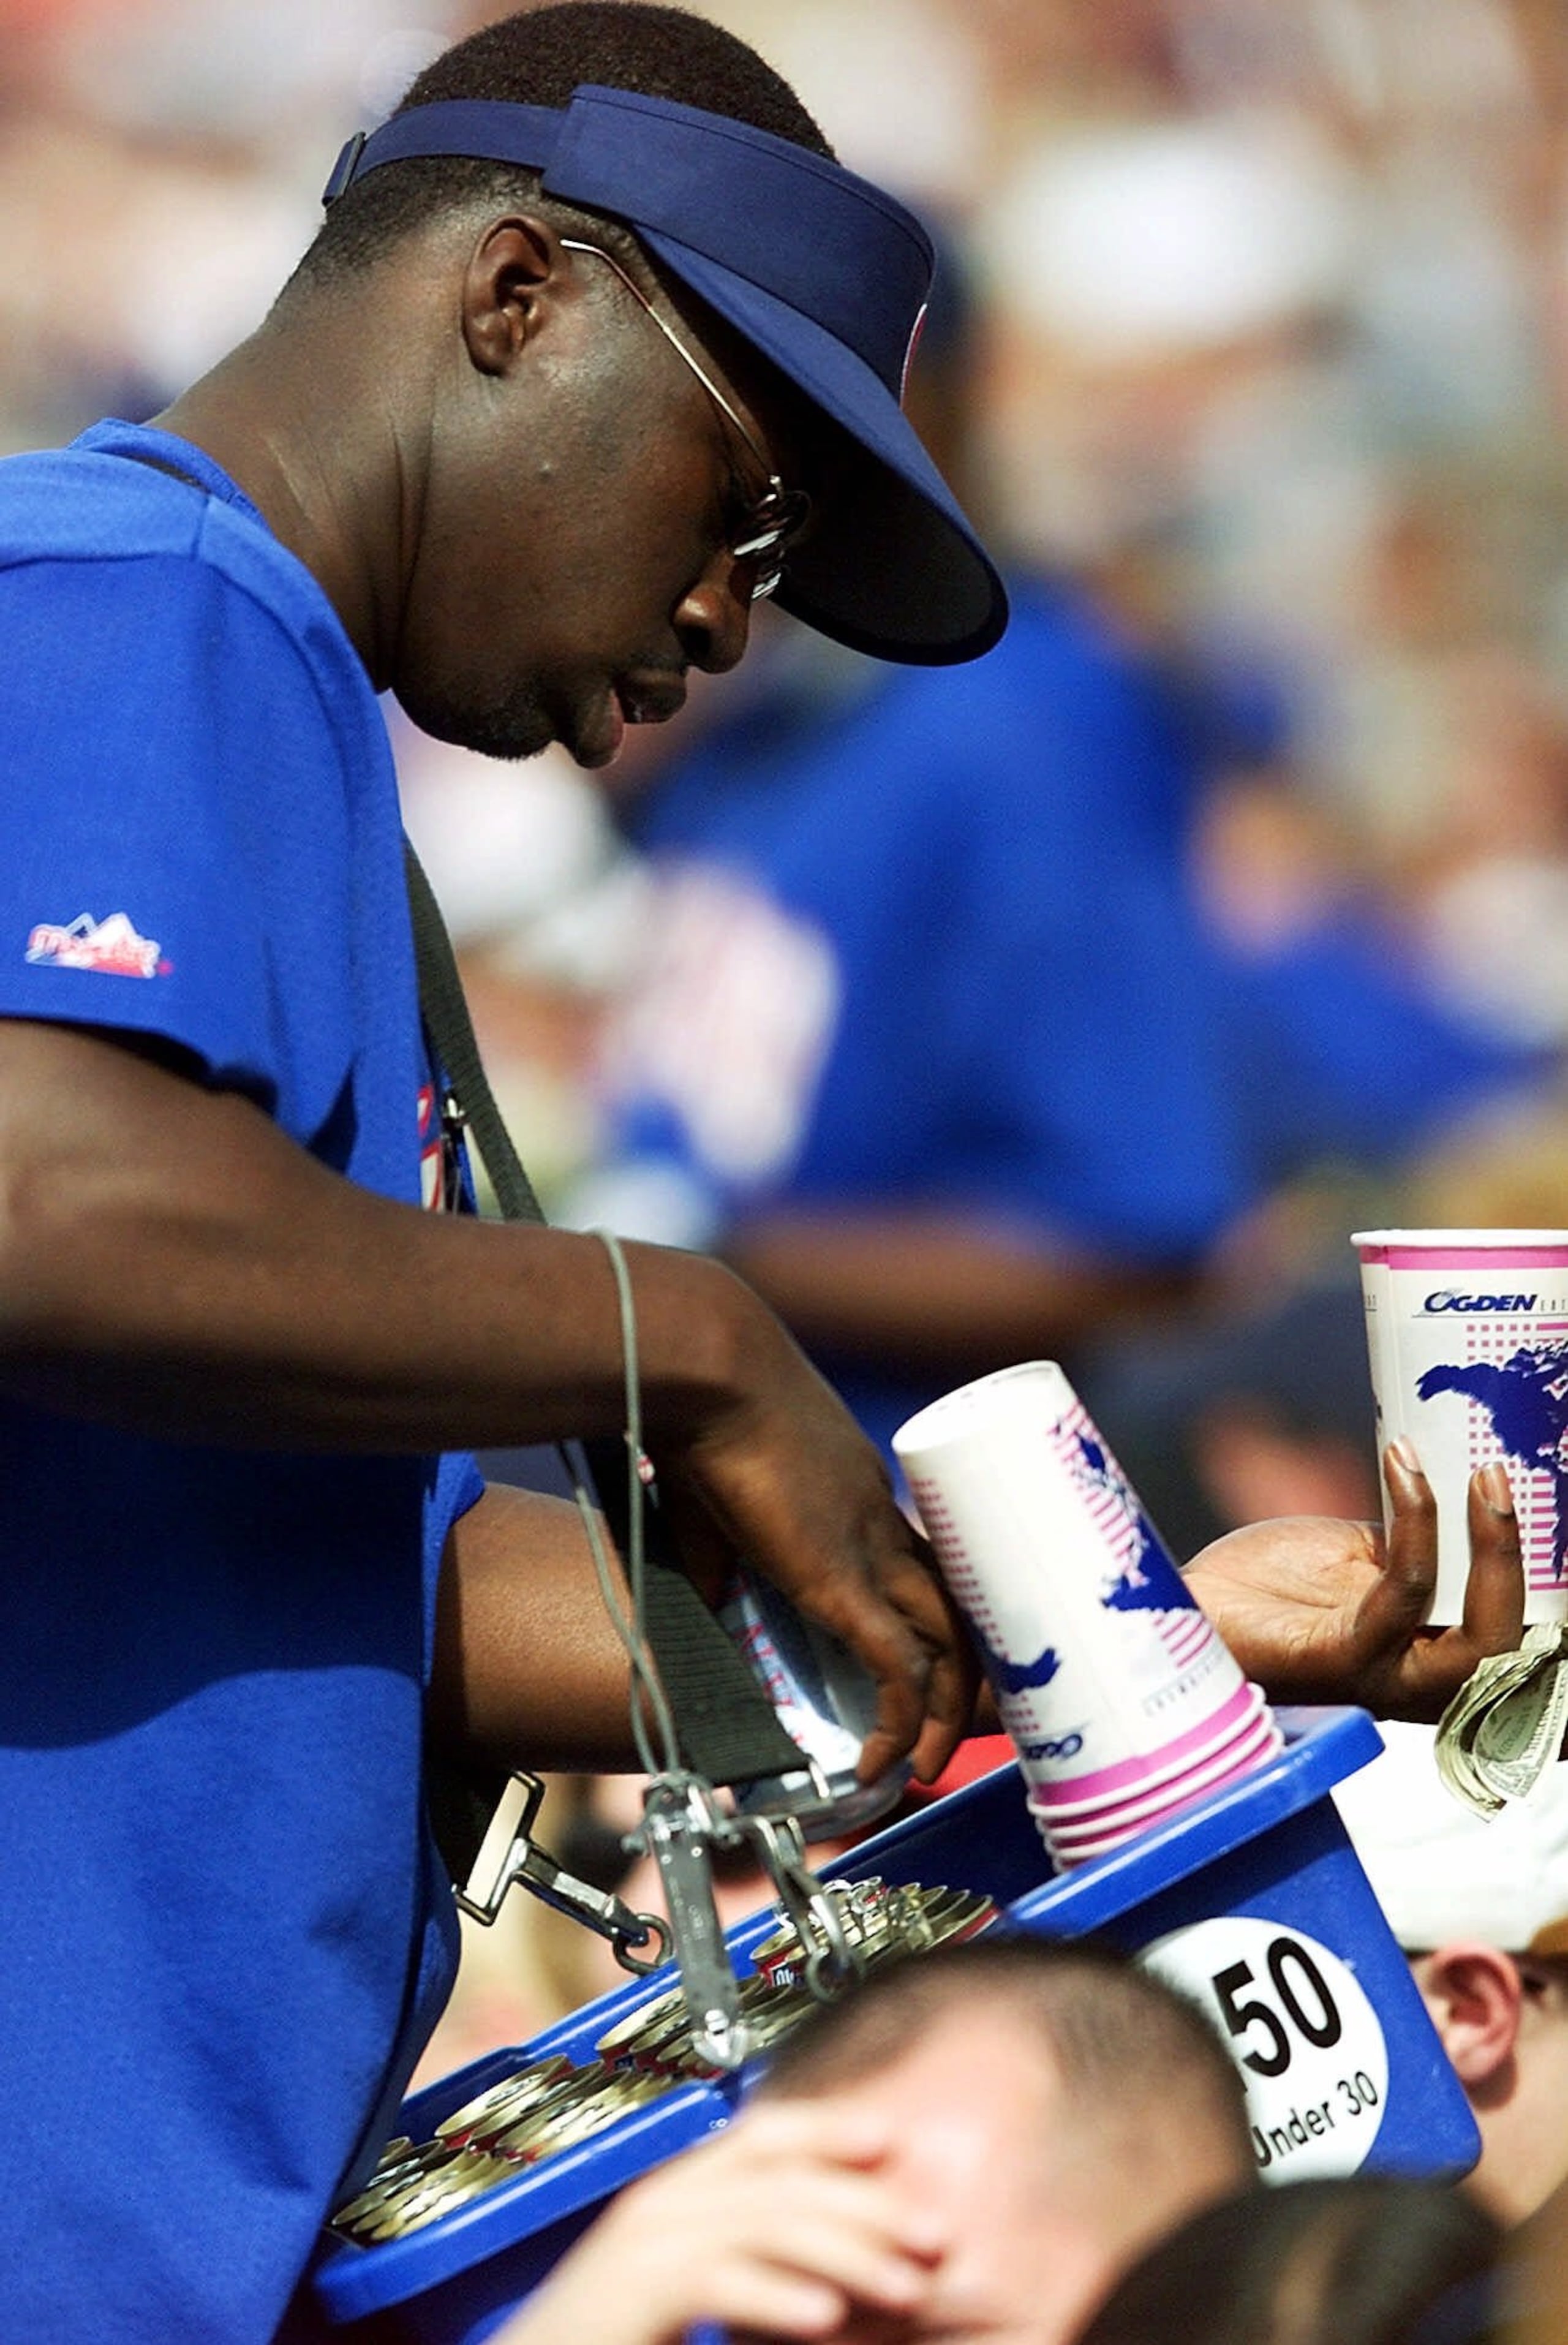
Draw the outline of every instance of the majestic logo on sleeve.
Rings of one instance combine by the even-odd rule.
[[[25,955],[29,963],[144,979],[168,974],[173,965],[162,956],[158,941],[140,936],[127,915],[117,911],[98,921],[85,912],[67,926],[42,923],[32,928]]]

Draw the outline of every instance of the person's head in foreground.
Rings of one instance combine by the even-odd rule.
[[[1483,1819],[1449,1794],[1436,1771],[1431,1729],[1389,1723],[1383,1755],[1338,1787],[1335,1796],[1363,1868],[1411,1965],[1431,2019],[1463,2086],[1482,2136],[1482,2156],[1465,2187],[1499,2221],[1512,2225],[1530,2215],[1568,2178],[1568,1771],[1552,1768],[1531,1796]]]
[[[1493,2331],[1492,2289],[1503,2234],[1480,2208],[1446,2185],[1395,2176],[1358,2176],[1303,2180],[1247,2194],[1201,2209],[1154,2245],[1122,2278],[1077,2339],[1077,2345],[1479,2345]]]
[[[1067,2338],[1119,2270],[1148,2243],[1199,2205],[1252,2181],[1255,2170],[1242,2088],[1229,2056],[1196,2007],[1118,1953],[1019,1937],[910,1960],[811,2018],[781,2049],[758,2092],[762,2105],[830,2099],[884,2127],[890,2144],[885,2172],[911,2205],[940,2211],[947,2241],[925,2300],[905,2321],[851,2315],[835,2338],[1017,2337],[1042,2345]]]
[[[816,2340],[819,2345],[1067,2345],[1086,2315],[1148,2243],[1199,2207],[1257,2184],[1244,2097],[1235,2066],[1199,2010],[1160,1981],[1112,1951],[1021,1938],[949,1949],[888,1966],[808,2018],[781,2048],[747,2106],[711,2144],[679,2157],[621,2195],[501,2335],[504,2345],[679,2345],[694,2323],[715,2322],[754,2340]]]
[[[626,722],[659,721],[681,704],[687,668],[725,670],[743,656],[754,598],[766,594],[821,630],[894,660],[946,663],[985,651],[1006,624],[1006,598],[996,572],[899,407],[932,277],[931,240],[906,208],[843,168],[791,88],[744,42],[687,10],[622,0],[568,0],[490,23],[430,64],[385,124],[347,145],[330,178],[326,221],[259,334],[159,420],[237,462],[262,426],[278,477],[255,479],[252,494],[331,593],[371,672],[429,732],[501,756],[529,755],[557,738],[588,766],[612,758]]]

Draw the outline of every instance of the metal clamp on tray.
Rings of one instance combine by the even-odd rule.
[[[635,1912],[620,1898],[597,1889],[566,1872],[534,1836],[533,1829],[545,1788],[538,1775],[514,1770],[500,1799],[467,1883],[453,1893],[460,1911],[487,1926],[494,1923],[509,1889],[515,1883],[525,1887],[549,1906],[606,1938],[622,1967],[638,1975],[659,1967],[669,1954],[671,1932],[661,1916]]]

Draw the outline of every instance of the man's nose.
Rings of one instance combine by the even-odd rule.
[[[749,589],[749,570],[723,547],[719,549],[698,580],[683,594],[674,612],[674,623],[687,663],[713,675],[730,671],[740,662],[748,645],[752,606]]]

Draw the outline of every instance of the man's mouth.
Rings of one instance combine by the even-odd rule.
[[[626,724],[656,724],[667,721],[683,708],[687,695],[684,682],[678,676],[622,678],[614,688],[614,695]]]
[[[578,764],[592,771],[612,765],[621,754],[627,726],[664,723],[681,709],[686,698],[685,684],[679,675],[622,677],[607,687],[581,726],[572,750]]]

